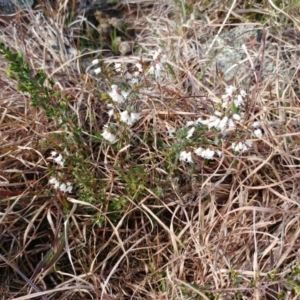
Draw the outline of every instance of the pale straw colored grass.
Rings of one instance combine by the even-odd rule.
[[[229,148],[235,132],[229,132],[227,140],[214,148],[223,151],[223,156],[206,163],[199,159],[192,174],[187,163],[179,163],[174,173],[166,171],[167,150],[160,147],[161,141],[170,146],[174,143],[167,135],[168,126],[179,130],[187,121],[209,116],[225,92],[227,84],[217,72],[213,60],[200,45],[213,39],[220,29],[229,30],[223,20],[230,18],[229,7],[219,11],[220,16],[216,17],[217,4],[208,4],[206,17],[196,20],[185,19],[182,7],[169,0],[160,2],[146,1],[123,1],[124,7],[138,14],[127,23],[136,29],[136,52],[130,57],[103,57],[104,65],[113,66],[114,62],[132,63],[140,59],[147,65],[151,60],[150,52],[162,48],[173,71],[163,73],[161,80],[148,80],[140,87],[139,104],[141,119],[133,128],[135,148],[117,150],[104,143],[94,145],[90,138],[96,131],[100,132],[107,120],[106,107],[97,93],[110,90],[110,82],[93,80],[80,65],[82,52],[70,57],[65,50],[56,51],[50,43],[54,36],[58,37],[60,50],[68,37],[73,48],[72,32],[80,33],[80,21],[66,31],[60,26],[66,23],[67,17],[63,5],[53,13],[53,22],[42,18],[43,26],[38,23],[36,12],[30,12],[30,21],[24,24],[22,40],[11,25],[1,33],[0,40],[16,51],[21,51],[34,70],[42,69],[54,78],[56,88],[70,97],[69,112],[76,117],[76,125],[83,127],[83,145],[72,144],[74,153],[88,153],[89,171],[96,176],[95,186],[101,182],[107,202],[89,203],[81,201],[76,194],[66,197],[58,193],[46,193],[49,189],[49,149],[42,148],[41,141],[46,140],[50,145],[60,147],[52,135],[62,129],[39,108],[31,107],[29,96],[22,94],[15,89],[16,82],[7,78],[5,71],[7,64],[0,58],[1,86],[1,163],[0,180],[2,238],[0,252],[23,271],[47,296],[59,299],[189,299],[211,299],[213,294],[220,299],[234,299],[237,291],[246,299],[276,299],[279,290],[286,290],[287,279],[298,279],[291,272],[291,267],[298,266],[299,222],[299,87],[299,48],[297,44],[282,37],[280,28],[267,23],[266,29],[272,36],[272,43],[279,45],[275,50],[264,45],[264,56],[274,59],[275,71],[255,82],[255,77],[247,67],[245,75],[234,80],[235,87],[246,89],[248,94],[247,121],[242,127],[245,135],[252,121],[261,121],[264,137],[251,139],[256,143],[249,151],[236,156]],[[29,286],[14,274],[9,266],[1,262],[5,281],[4,287],[6,299],[30,299],[36,296]],[[67,237],[62,254],[55,263],[58,269],[52,273],[39,272],[37,277],[31,277],[41,259],[62,234]],[[116,222],[111,221],[107,205],[117,197],[124,197],[129,202],[122,210]],[[127,188],[121,168],[129,170],[127,176],[142,176],[135,194]],[[237,19],[245,17],[247,11],[236,1],[237,8],[231,11]],[[104,216],[103,227],[98,227],[93,219],[100,215]],[[143,173],[131,174],[130,166],[143,167]],[[270,5],[260,10],[268,16],[275,14]],[[210,142],[217,136],[208,131],[203,136]],[[156,187],[164,189],[161,196],[154,193]],[[298,299],[294,289],[287,297]],[[193,8],[198,10],[202,3],[195,3]],[[244,65],[253,63],[248,56]],[[299,25],[295,22],[290,25],[299,30]],[[64,211],[65,203],[69,204],[68,213]],[[284,61],[281,54],[287,55],[288,59]],[[276,277],[270,281],[270,273]],[[243,19],[244,24],[252,22]],[[91,116],[96,116],[96,123]]]

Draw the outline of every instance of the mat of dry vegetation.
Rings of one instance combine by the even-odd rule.
[[[231,1],[190,1],[186,0],[136,1],[123,0],[116,4],[98,5],[66,0],[57,2],[38,1],[31,10],[21,12],[11,21],[1,21],[0,33],[0,299],[298,299],[300,291],[300,226],[299,163],[300,145],[300,31],[299,4],[286,1]],[[122,55],[121,44],[129,49],[129,54]],[[109,23],[101,27],[99,15]]]

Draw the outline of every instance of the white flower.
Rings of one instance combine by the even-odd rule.
[[[236,126],[233,120],[230,118],[228,121],[228,129],[234,129]]]
[[[167,129],[167,133],[169,137],[174,137],[174,135],[176,131],[175,129],[171,128],[168,130]]]
[[[154,52],[153,57],[153,63],[148,70],[149,74],[154,75],[155,78],[159,78],[160,76],[160,72],[163,66],[162,65],[166,62],[167,58],[165,54],[163,54],[161,49],[158,49],[160,50]]]
[[[208,147],[205,151],[202,147],[200,147],[195,150],[194,151],[195,154],[202,157],[202,158],[207,159],[213,159],[213,157],[215,153],[212,149],[211,151]]]
[[[139,70],[137,71],[141,73],[143,70],[142,65],[140,63],[136,63],[135,67]]]
[[[188,121],[186,124],[187,127],[194,126],[195,124],[195,122],[193,121]]]
[[[226,127],[228,121],[228,117],[226,116],[225,115],[221,121],[220,120],[218,127],[216,127],[222,131],[223,131],[227,128]]]
[[[92,65],[95,65],[99,63],[100,62],[99,59],[95,59],[92,61]]]
[[[215,110],[214,115],[220,117],[222,116],[222,112],[218,111],[216,111]]]
[[[119,89],[117,85],[112,85],[111,87],[112,91],[110,92],[108,92],[108,94],[112,99],[115,102],[119,103],[123,103],[127,98],[129,94],[129,93]]]
[[[148,74],[154,75],[155,78],[159,78],[160,76],[160,71],[162,68],[162,67],[161,63],[156,63],[150,67],[148,72],[150,73]]]
[[[228,85],[225,89],[225,93],[226,91],[225,97],[229,97],[228,96],[230,97],[234,94],[232,93],[236,91],[236,87],[231,85],[229,87]]]
[[[193,162],[192,157],[192,156],[191,152],[181,151],[180,153],[179,160],[182,161],[183,161],[191,163]]]
[[[94,71],[94,72],[96,75],[100,73],[101,73],[101,68],[99,67],[100,68],[96,68]]]
[[[121,72],[122,70],[122,64],[120,63],[115,63],[114,65],[116,73],[117,72]]]
[[[156,60],[161,56],[162,52],[161,48],[160,50],[159,48],[158,50],[154,52],[153,57],[154,60]]]
[[[51,179],[50,177],[49,183],[55,186],[54,187],[54,188],[58,188],[60,184],[59,182],[56,178],[52,177]]]
[[[248,94],[243,90],[241,90],[240,93],[241,96],[244,97]]]
[[[191,138],[195,130],[195,127],[192,127],[188,132],[186,137],[187,139]]]
[[[223,153],[221,152],[223,151],[217,150],[216,153],[219,157],[221,157]]]
[[[259,121],[254,121],[252,125],[252,127],[256,128],[260,126],[261,124],[261,122]]]
[[[208,149],[204,150],[201,154],[202,157],[206,159],[213,159],[214,153],[215,153],[212,149],[211,151],[208,147]]]
[[[242,96],[240,95],[238,95],[236,99],[234,101],[235,106],[238,107],[244,102],[244,100]]]
[[[73,188],[70,182],[64,183],[60,183],[56,178],[52,177],[51,179],[50,177],[49,183],[53,185],[55,189],[58,189],[62,191],[62,192],[66,192],[71,193]]]
[[[195,150],[194,151],[194,152],[196,155],[201,156],[201,155],[204,150],[202,147],[200,147]]]
[[[234,151],[238,152],[242,152],[248,150],[248,148],[252,146],[252,141],[248,140],[247,140],[243,143],[244,142],[232,143],[231,147]]]
[[[109,141],[111,143],[115,143],[117,140],[116,136],[112,133],[111,133],[110,129],[109,129],[107,124],[105,125],[104,126],[104,130],[102,134],[101,134],[105,140]]]
[[[132,77],[133,77],[131,73],[127,72],[125,74],[125,79],[129,79],[128,80],[132,79]]]
[[[218,128],[219,125],[221,121],[221,119],[214,115],[215,116],[211,116],[207,125],[209,129],[213,127]]]
[[[232,118],[238,121],[240,121],[241,120],[241,116],[237,114],[233,114]]]
[[[54,161],[62,167],[64,166],[64,160],[61,154],[59,154],[55,151],[51,151],[51,155]]]
[[[65,183],[67,184],[63,183],[61,184],[59,188],[62,192],[67,192],[71,193],[73,188],[70,182]]]
[[[126,110],[120,113],[120,117],[121,121],[126,123],[130,126],[134,124],[138,119],[139,121],[140,115],[138,113],[130,112],[129,112]]]
[[[108,112],[108,114],[110,117],[114,115],[114,109],[110,109]]]
[[[260,138],[261,138],[263,134],[262,133],[261,129],[257,128],[259,129],[254,130],[254,132],[253,133],[255,137]]]
[[[132,85],[137,84],[138,84],[139,80],[138,78],[132,78],[130,82]]]

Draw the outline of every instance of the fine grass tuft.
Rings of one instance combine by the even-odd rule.
[[[218,1],[123,1],[86,7],[84,2],[67,1],[48,4],[41,1],[32,9],[20,12],[12,23],[1,23],[0,48],[0,154],[0,225],[1,231],[0,256],[2,271],[0,275],[0,293],[3,299],[295,299],[300,295],[299,273],[299,157],[299,32],[298,4],[285,1],[234,1],[229,4]],[[123,30],[113,29],[108,38],[102,36],[92,15],[95,9],[102,9],[108,16],[122,18]],[[127,56],[119,55],[120,41],[129,45],[131,53]],[[238,31],[248,27],[248,32]]]

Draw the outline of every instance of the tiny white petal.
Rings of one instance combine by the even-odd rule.
[[[54,185],[57,181],[57,179],[53,177],[52,177],[49,179],[49,183]]]
[[[176,130],[171,128],[171,130],[170,128],[167,132],[169,137],[174,137],[174,135],[176,131]]]
[[[94,72],[96,75],[100,73],[101,73],[101,68],[100,67],[96,69],[95,68]]]
[[[140,73],[141,72],[143,71],[142,65],[140,63],[136,63],[136,67]]]
[[[215,110],[214,115],[219,117],[223,115],[222,114],[220,111],[216,111]]]
[[[116,136],[110,132],[109,127],[108,129],[108,125],[104,125],[104,129],[102,134],[100,134],[104,137],[103,138],[112,143],[115,143],[117,140]]]
[[[120,118],[122,122],[126,123],[130,126],[134,124],[138,119],[139,121],[140,115],[138,113],[130,112],[129,112],[126,110],[120,113]]]
[[[154,65],[150,66],[148,73],[149,71],[149,74],[153,75],[151,74],[154,74],[154,66],[152,66]]]
[[[186,124],[187,127],[194,126],[195,122],[193,121],[188,121]]]
[[[199,123],[203,125],[208,125],[210,121],[209,119],[203,120],[202,118],[198,118],[195,122],[195,123],[199,124]]]
[[[196,155],[201,156],[201,155],[204,150],[202,147],[200,147],[196,149],[195,148],[194,152]]]
[[[112,109],[108,111],[108,114],[110,117],[114,115],[114,110]]]
[[[73,189],[73,187],[71,183],[69,182],[67,182],[66,185],[67,186],[66,191],[67,192],[71,193]]]
[[[230,118],[228,121],[228,129],[232,129],[236,127],[236,126],[233,120]]]
[[[228,96],[232,96],[233,92],[237,91],[236,90],[236,87],[231,85],[229,87],[228,85],[225,89],[227,97]]]
[[[208,124],[209,129],[213,127],[218,128],[219,124],[221,121],[218,117],[215,116],[211,116],[210,118],[210,122]]]
[[[160,48],[159,50],[154,52],[153,57],[154,60],[156,60],[161,53],[162,51]]]
[[[191,162],[191,163],[193,162],[191,152],[182,151],[180,154],[179,159],[180,161]]]
[[[59,189],[63,192],[67,191],[66,190],[66,184],[62,183],[59,187]]]
[[[139,83],[139,79],[137,78],[132,78],[131,81],[132,86],[133,85]]]
[[[59,156],[53,158],[55,162],[63,167],[64,165],[64,160],[61,154],[57,155]]]
[[[251,147],[253,144],[254,143],[250,140],[246,140],[245,143],[247,146]]]
[[[241,116],[237,114],[233,114],[232,118],[233,116],[233,120],[234,119],[238,121],[242,120],[241,119]]]
[[[263,134],[262,133],[261,129],[257,128],[259,129],[254,130],[254,134],[257,138],[261,138]]]
[[[132,77],[133,77],[131,73],[127,72],[125,74],[125,78],[128,79],[132,79]]]
[[[187,139],[191,138],[195,130],[195,127],[192,127],[188,132],[186,137]]]
[[[234,105],[235,103],[236,107],[239,107],[244,101],[241,95],[238,95],[236,100],[234,100]]]
[[[95,59],[92,61],[92,65],[95,65],[99,63],[99,59]]]
[[[115,102],[119,103],[123,103],[126,99],[129,94],[130,93],[122,90],[119,93],[118,86],[116,85],[112,85],[111,88],[112,89],[110,93],[109,91],[108,94],[112,99]]]
[[[208,147],[208,149],[204,150],[201,154],[202,157],[206,159],[213,159],[213,157],[215,153],[212,149],[211,151]]]
[[[218,126],[218,128],[222,131],[224,131],[226,127],[228,121],[228,117],[227,116],[223,117],[223,118],[220,122]]]
[[[241,96],[244,97],[248,94],[243,90],[241,90],[240,93]]]
[[[253,121],[252,127],[256,128],[260,126],[261,124],[261,122],[259,121],[255,121],[254,123]]]
[[[221,157],[223,153],[221,152],[223,151],[217,150],[216,152],[219,157]]]

